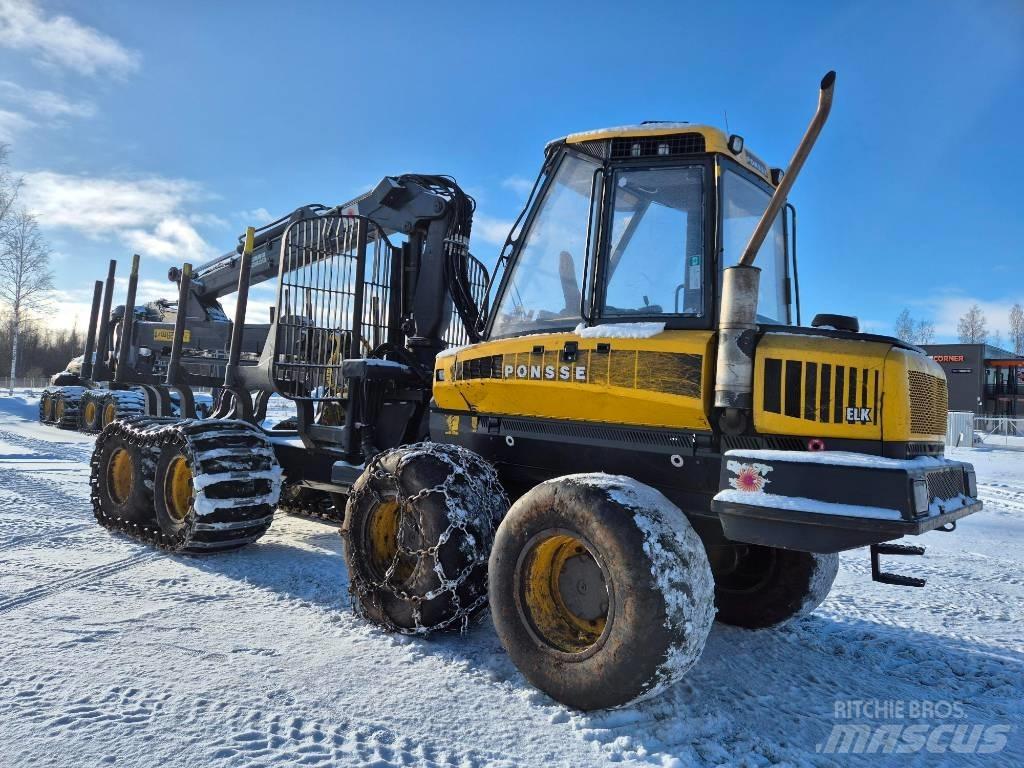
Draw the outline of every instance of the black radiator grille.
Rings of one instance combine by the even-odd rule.
[[[930,501],[935,499],[944,500],[954,499],[961,495],[966,495],[963,470],[957,468],[927,473],[926,479]]]

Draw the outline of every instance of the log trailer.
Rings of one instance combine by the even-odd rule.
[[[179,306],[183,306],[187,324],[183,332],[183,356],[179,363],[193,386],[217,387],[222,381],[231,325],[218,300],[229,292],[216,285],[216,292],[203,292],[203,284],[197,281],[182,303],[160,299],[136,306],[140,259],[136,253],[129,274],[125,304],[112,308],[117,262],[110,260],[106,281],[95,281],[84,355],[71,361],[66,370],[51,377],[51,384],[41,393],[39,421],[63,428],[97,433],[114,419],[136,414],[167,415],[181,412],[182,403],[164,387]],[[250,325],[245,328],[244,355],[254,361],[263,344],[269,325]],[[232,258],[232,253],[210,263],[218,265]],[[183,406],[194,415],[195,401]]]
[[[612,707],[654,694],[682,677],[699,657],[713,620],[751,628],[771,627],[816,608],[832,587],[839,551],[868,547],[876,581],[918,587],[924,580],[883,571],[879,556],[920,554],[921,548],[892,543],[904,536],[954,528],[958,519],[980,509],[972,466],[943,458],[947,388],[942,371],[922,350],[891,337],[862,333],[851,316],[817,316],[809,328],[800,324],[795,248],[796,216],[785,200],[830,110],[835,74],[821,81],[818,109],[787,170],[770,169],[735,135],[687,123],[652,123],[574,134],[547,144],[542,172],[499,257],[493,280],[468,250],[474,202],[449,177],[413,175],[389,177],[357,201],[288,220],[276,241],[248,231],[240,258],[221,274],[237,280],[238,306],[220,400],[210,419],[136,416],[114,421],[99,436],[92,462],[93,506],[98,523],[174,553],[212,553],[255,542],[270,526],[283,475],[302,486],[335,494],[346,512],[342,532],[353,605],[370,620],[393,631],[415,634],[465,626],[488,603],[498,637],[524,676],[557,700],[581,709]],[[238,365],[249,277],[261,258],[277,260],[277,311],[258,365]],[[296,402],[295,428],[267,430],[256,425],[262,402],[273,392]],[[183,294],[193,274],[186,264],[177,277]],[[173,341],[172,362],[182,346],[180,321]],[[170,366],[165,385],[185,390]]]

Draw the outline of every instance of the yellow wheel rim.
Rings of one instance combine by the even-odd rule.
[[[113,500],[118,504],[124,504],[130,496],[134,479],[134,464],[132,456],[125,448],[118,448],[113,453],[108,464],[108,489]]]
[[[174,457],[168,467],[164,485],[164,491],[165,505],[168,513],[173,520],[180,523],[184,521],[191,507],[193,496],[193,474],[185,457],[179,455]]]
[[[533,630],[540,639],[558,651],[575,654],[583,653],[596,644],[605,629],[609,614],[609,597],[604,570],[584,541],[566,531],[539,539],[527,552],[520,571],[521,601]]]
[[[49,419],[51,416],[52,400],[48,395],[44,395],[42,399],[41,413],[44,420]]]
[[[63,399],[57,399],[55,406],[54,413],[54,418],[58,421],[62,419],[64,415],[66,406]]]
[[[116,404],[112,403],[107,403],[104,407],[102,415],[102,426],[106,426],[117,418],[117,411]]]
[[[84,411],[84,422],[87,426],[91,426],[95,423],[97,405],[91,400],[86,403]]]
[[[394,565],[394,570],[389,580],[392,583],[404,583],[411,575],[416,564],[410,558],[399,553],[398,533],[401,520],[401,508],[396,498],[380,502],[372,511],[367,522],[367,534],[369,549],[368,557],[370,566],[376,577],[382,580],[386,577],[389,569]]]

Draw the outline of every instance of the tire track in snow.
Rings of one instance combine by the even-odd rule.
[[[82,519],[87,514],[90,521],[92,517],[88,497],[69,494],[56,483],[25,470],[4,465],[0,458],[0,488],[14,492],[33,508],[45,506],[54,511],[61,511],[59,515],[41,516],[42,530],[17,536],[6,540],[0,540],[0,552],[31,542],[48,538],[58,538],[93,527],[93,522],[76,521],[70,525],[67,510],[83,510]]]
[[[0,616],[27,605],[60,593],[95,583],[109,576],[138,566],[159,556],[159,552],[145,551],[119,560],[83,569],[48,583],[34,587],[12,598],[0,602]]]
[[[0,429],[0,441],[40,453],[39,459],[54,458],[80,463],[88,463],[93,447],[93,443],[67,443],[53,442],[28,436],[18,433]]]

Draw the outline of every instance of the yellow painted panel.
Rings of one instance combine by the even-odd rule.
[[[884,398],[886,381],[883,368],[890,345],[880,342],[845,340],[819,336],[768,333],[764,335],[756,350],[754,383],[754,421],[756,429],[762,434],[857,439],[882,439],[884,409],[889,401]],[[770,386],[767,360],[781,361],[777,375],[780,395],[778,413],[766,409],[765,391]],[[798,389],[787,388],[787,368],[791,365],[800,372]],[[815,363],[814,392],[808,392],[809,382],[806,365]],[[856,386],[852,403],[849,394],[849,370],[856,370]],[[827,366],[829,384],[827,392],[823,388],[823,366]],[[842,396],[838,422],[835,407],[840,388]],[[787,406],[795,407],[798,415],[787,415]],[[841,367],[843,379],[841,387],[837,379]],[[824,402],[829,407],[822,413]]]
[[[486,342],[439,355],[435,364],[434,399],[438,407],[447,410],[699,430],[710,429],[707,419],[713,386],[710,331],[667,331],[645,339],[583,338],[571,333],[543,334]],[[561,361],[561,352],[566,342],[578,343],[577,360]],[[599,352],[598,345],[609,345]]]

